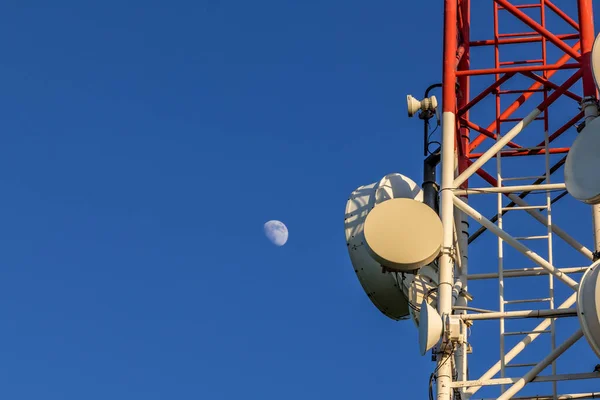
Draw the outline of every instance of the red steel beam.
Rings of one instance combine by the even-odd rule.
[[[467,112],[471,108],[479,102],[484,98],[495,90],[513,76],[516,74],[514,73],[509,73],[504,75],[483,91],[467,104],[460,108],[457,113],[458,116],[461,116]]]
[[[542,112],[559,97],[564,94],[564,91],[568,90],[571,86],[581,78],[583,72],[581,69],[578,71],[563,83],[563,85],[538,105],[537,109]],[[545,151],[540,151],[536,149],[523,152],[519,152],[519,150],[507,151],[506,156],[527,155],[532,155],[545,154]],[[569,148],[560,148],[556,149],[549,149],[549,154],[556,154],[568,152]],[[475,153],[477,154],[470,153],[469,156],[471,158],[476,158],[480,157],[484,153]]]
[[[592,96],[596,98],[596,88],[591,69],[590,56],[595,37],[592,10],[592,0],[578,0],[578,4],[581,45],[581,60],[583,76],[582,75],[583,91],[584,97]]]
[[[545,0],[545,4],[556,14],[560,17],[577,31],[580,31],[579,24],[571,18],[564,12],[561,10],[549,0]]]
[[[545,155],[546,153],[545,149],[533,149],[520,151],[517,149],[515,150],[506,150],[500,152],[501,157],[531,156],[538,155]],[[568,153],[570,148],[565,147],[563,148],[549,148],[548,154],[561,154]],[[485,153],[471,153],[468,155],[470,159],[476,159],[482,156]],[[493,158],[494,158],[498,155],[494,155]]]
[[[559,65],[559,63],[554,64],[533,66],[511,67],[499,68],[479,69],[464,71],[458,71],[456,76],[467,76],[484,75],[499,74],[515,72],[538,71],[552,70],[579,69],[582,65],[579,63],[572,63]]]
[[[516,5],[515,7],[519,9],[540,8],[540,4],[522,4],[520,5]],[[499,7],[500,11],[501,10],[505,9],[503,7]]]
[[[542,41],[543,37],[539,36],[537,37],[518,38],[506,39],[502,39],[497,41],[493,39],[473,41],[469,43],[471,47],[487,46],[491,46],[496,44],[501,45],[516,44],[538,42]],[[572,33],[570,34],[564,34],[556,35],[556,37],[563,41],[570,40],[579,39],[579,33]]]
[[[528,71],[529,72],[524,72],[521,74],[541,83],[545,86],[556,90],[559,86],[556,84],[532,72]],[[579,96],[575,94],[570,91],[565,91],[565,95],[569,97],[578,102],[581,102],[582,98]]]
[[[494,140],[497,140],[497,136],[496,134],[485,129],[470,121],[465,118],[460,118],[460,121],[461,125],[465,126],[478,132]],[[516,148],[521,148],[523,147],[511,141],[507,144],[509,147]]]
[[[457,70],[470,70],[470,0],[459,0],[458,5],[458,11],[460,39],[461,57],[457,66]],[[460,173],[468,167],[468,149],[470,138],[470,128],[458,125],[457,130],[459,137],[457,142],[458,152],[458,168]],[[467,76],[457,77],[457,80],[460,92],[457,101],[457,109],[465,109],[470,102],[470,78]],[[468,180],[463,183],[462,187],[468,187]],[[468,108],[465,115],[468,120]],[[457,124],[459,123],[459,118],[456,118]]]
[[[585,114],[582,110],[581,112],[571,119],[556,131],[548,137],[548,143],[550,143],[565,132],[581,119],[584,115]],[[536,147],[544,146],[545,145],[545,141],[541,141]]]
[[[548,41],[552,43],[576,60],[578,60],[581,55],[572,49],[572,48],[530,17],[506,0],[493,0],[498,4],[505,8],[509,12],[523,22],[546,38]]]
[[[498,37],[533,37],[539,35],[539,33],[534,31],[535,32],[518,32],[510,33],[498,34]]]
[[[525,93],[514,101],[498,118],[508,118],[515,111],[528,99],[533,95],[533,92]],[[485,140],[485,136],[480,135],[474,139],[469,147],[469,152],[473,151],[477,147]],[[561,58],[555,65],[561,65],[565,63],[569,60],[569,56],[565,54]],[[486,129],[492,132],[497,130],[497,124],[494,120]],[[540,88],[542,84],[538,82],[534,82],[528,90],[535,90]],[[548,79],[558,70],[548,71],[547,78]],[[573,47],[574,50],[579,50],[580,42],[577,42]]]

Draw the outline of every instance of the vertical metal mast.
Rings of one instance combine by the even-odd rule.
[[[442,167],[440,212],[443,228],[443,235],[442,250],[439,262],[438,311],[443,320],[452,313],[452,297],[454,285],[454,216],[453,195],[456,155],[455,146],[456,136],[456,93],[455,89],[456,77],[456,57],[458,46],[457,33],[458,17],[456,0],[445,0],[444,17],[444,43],[443,76],[442,151]],[[452,380],[452,365],[451,358],[454,351],[453,343],[445,335],[440,346],[437,360],[438,364],[437,369],[437,400],[450,400],[452,395],[452,389],[450,385]]]
[[[595,248],[588,249],[554,223],[557,212],[551,206],[566,195],[562,174],[555,174],[564,165],[569,146],[554,146],[566,132],[572,134],[577,123],[598,117],[597,93],[590,66],[590,53],[595,39],[591,0],[576,0],[577,14],[566,12],[551,0],[532,0],[527,4],[513,0],[493,0],[493,38],[471,39],[471,23],[485,23],[485,19],[471,21],[471,0],[444,0],[441,197],[440,212],[444,234],[439,264],[438,310],[446,329],[437,351],[437,400],[470,399],[483,387],[497,387],[499,391],[497,399],[512,399],[530,382],[546,382],[547,393],[518,399],[581,399],[599,397],[600,393],[559,393],[557,382],[600,377],[597,372],[557,374],[557,359],[583,336],[576,320],[561,332],[563,339],[557,343],[556,318],[573,318],[580,273],[587,269],[600,250],[600,206],[592,206]],[[449,328],[459,317],[461,332],[466,332],[466,326],[479,320],[498,320],[500,359],[490,362],[478,357],[477,362],[484,364],[487,371],[473,379],[467,373],[468,337]],[[477,281],[497,279],[498,295],[497,312],[467,314],[469,296],[467,289]],[[478,238],[485,234],[498,236],[497,271],[487,271],[479,264],[467,265],[467,247],[478,245]],[[537,362],[517,363],[512,361],[541,335],[550,335],[548,350]],[[553,241],[561,241],[579,253],[581,259],[572,262],[582,267],[557,267]],[[509,292],[519,281],[537,276],[548,294],[541,298],[528,298],[525,290],[519,289]],[[505,32],[506,17],[529,27],[527,32]],[[495,116],[477,112],[485,100],[495,100]],[[538,192],[544,195],[543,205],[525,198]],[[524,225],[533,225],[540,234],[521,234]],[[477,52],[483,48],[493,48],[492,58],[485,64],[490,53]],[[558,122],[566,110],[576,110],[564,121]],[[569,291],[566,299],[559,298],[557,289]],[[528,54],[531,58],[515,60],[513,54]],[[474,221],[468,238],[467,217]],[[539,316],[535,324],[521,318]],[[518,340],[516,345],[508,346],[508,337]],[[552,368],[550,375],[539,376],[548,367]],[[550,23],[549,13],[562,24]],[[478,60],[478,68],[472,68],[474,57]],[[483,124],[486,117],[493,117],[487,126]],[[528,309],[510,308],[525,304]],[[525,51],[508,51],[521,46]],[[568,101],[575,106],[564,108]],[[479,187],[468,188],[476,181]]]

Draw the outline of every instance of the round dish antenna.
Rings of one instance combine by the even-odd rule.
[[[597,87],[599,87],[600,79],[600,35],[599,33],[594,42],[590,56],[590,60],[592,71],[593,76]]]
[[[370,211],[366,218],[364,225],[364,234],[368,252],[375,260],[388,269],[399,272],[410,272],[418,269],[430,263],[438,256],[441,249],[443,232],[440,218],[431,208],[419,201],[403,198],[395,198],[379,204]]]
[[[564,176],[567,192],[576,199],[589,204],[596,204],[600,203],[600,175],[597,173],[600,168],[600,133],[600,118],[595,118],[586,124],[585,128],[581,132],[574,141],[567,155],[564,170]]]
[[[378,182],[360,187],[353,191],[346,205],[345,224],[345,233],[350,259],[356,274],[363,289],[372,302],[383,314],[392,319],[397,320],[410,316],[409,307],[405,293],[412,279],[407,279],[400,283],[396,278],[396,274],[388,273],[382,273],[382,265],[371,257],[365,246],[364,223],[370,211],[376,206],[398,196],[402,196],[411,198],[422,199],[423,195],[421,190],[417,184],[409,178],[397,173],[393,173],[386,176]]]
[[[419,343],[421,355],[423,356],[441,339],[443,331],[443,326],[442,319],[436,310],[427,302],[423,301],[421,305],[419,320],[421,321],[419,325]]]
[[[587,270],[581,280],[578,292],[577,305],[577,311],[580,324],[585,337],[588,343],[597,356],[600,357],[600,268],[597,264]]]

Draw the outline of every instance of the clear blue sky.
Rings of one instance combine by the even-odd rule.
[[[441,78],[441,1],[174,1],[106,1],[6,2],[0,14],[0,110],[0,235],[2,266],[0,276],[0,396],[9,400],[202,399],[416,399],[425,397],[433,362],[418,355],[417,334],[412,322],[395,323],[380,314],[364,295],[351,267],[344,240],[343,218],[346,199],[353,189],[399,171],[421,181],[421,123],[406,117],[405,94],[418,95]],[[262,232],[263,223],[274,218],[288,224],[290,241],[279,249],[268,242]],[[596,360],[583,342],[585,370],[591,370]]]

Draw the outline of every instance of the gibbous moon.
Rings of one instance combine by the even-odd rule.
[[[278,246],[283,246],[287,242],[288,238],[288,230],[286,226],[281,222],[276,220],[272,220],[264,223],[264,231],[267,238],[274,244]]]

